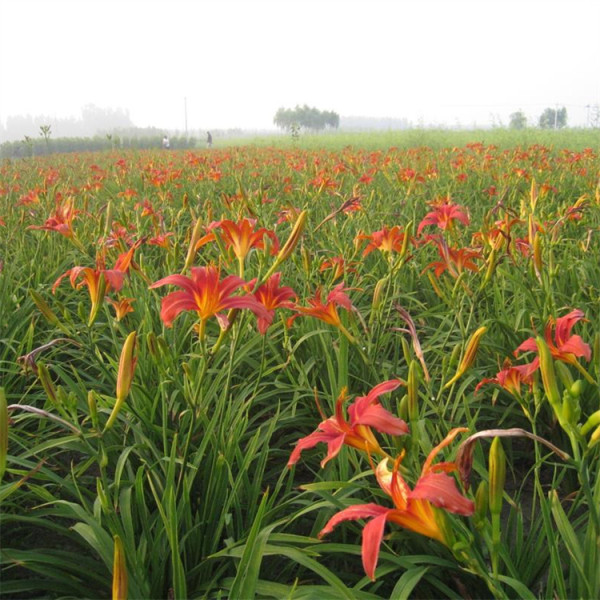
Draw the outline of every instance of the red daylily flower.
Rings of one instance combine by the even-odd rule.
[[[156,245],[168,250],[170,247],[170,243],[169,238],[175,234],[171,232],[168,232],[164,234],[160,234],[148,240],[148,245]]]
[[[35,230],[55,231],[68,238],[73,238],[72,221],[77,212],[73,207],[72,202],[67,201],[62,205],[57,206],[53,215],[50,216],[42,226],[30,226],[26,229]]]
[[[321,461],[321,467],[337,455],[344,444],[371,453],[375,453],[383,456],[387,454],[382,450],[371,430],[371,426],[380,432],[392,435],[403,435],[409,432],[408,426],[402,419],[395,417],[380,405],[378,398],[381,395],[392,391],[402,384],[400,380],[390,380],[377,385],[365,396],[356,398],[353,404],[348,409],[350,420],[346,421],[343,414],[342,405],[346,398],[346,391],[344,387],[336,402],[335,415],[323,421],[318,427],[316,431],[298,441],[288,461],[288,468],[298,461],[302,451],[313,447],[317,444],[322,442],[327,444],[328,448],[327,456]]]
[[[240,261],[244,260],[252,248],[264,249],[264,236],[266,235],[271,239],[273,246],[271,250],[271,254],[276,254],[279,249],[279,242],[274,232],[265,228],[254,229],[256,223],[256,219],[250,219],[244,218],[237,223],[229,220],[223,220],[209,224],[209,233],[199,240],[196,245],[197,249],[208,242],[215,239],[213,230],[217,228],[221,229],[224,240],[228,248],[232,248],[235,255]]]
[[[112,290],[117,292],[121,290],[125,274],[127,273],[133,257],[133,253],[138,244],[136,244],[127,252],[120,255],[117,260],[113,269],[104,269],[104,256],[97,257],[96,268],[76,266],[62,274],[54,283],[52,287],[53,295],[63,279],[68,276],[72,287],[78,289],[85,285],[88,289],[91,302],[91,308],[88,326],[93,323],[105,296]]]
[[[503,388],[514,396],[521,397],[521,385],[526,384],[531,389],[533,385],[533,374],[537,368],[537,364],[531,363],[513,366],[507,361],[504,365],[502,370],[497,373],[496,377],[492,378],[485,378],[476,386],[475,391],[477,391],[484,385],[490,383],[496,384]]]
[[[443,230],[451,230],[455,221],[459,221],[465,226],[471,223],[465,208],[451,202],[449,198],[445,198],[440,201],[429,203],[434,210],[427,214],[418,226],[417,233],[420,234],[423,228],[429,225],[435,225]]]
[[[344,285],[342,281],[328,294],[325,305],[321,300],[321,288],[317,289],[313,298],[308,299],[309,307],[304,307],[296,305],[294,307],[298,314],[291,317],[288,321],[289,325],[296,317],[304,315],[312,316],[337,327],[342,328],[341,320],[337,308],[338,305],[349,311],[353,308],[349,297],[344,291]]]
[[[355,262],[346,263],[344,257],[340,256],[335,256],[330,259],[326,259],[319,267],[319,271],[322,272],[329,270],[333,270],[333,280],[339,279],[341,276],[342,278],[345,273],[356,272],[354,265],[358,264]]]
[[[483,258],[480,251],[468,248],[453,248],[448,246],[444,240],[436,240],[440,256],[442,260],[433,262],[428,265],[425,270],[434,268],[434,275],[438,278],[447,270],[454,278],[458,278],[461,273],[466,269],[476,272],[480,269],[472,260],[476,258]]]
[[[340,523],[347,520],[371,519],[364,528],[362,540],[362,558],[364,570],[369,577],[374,580],[380,547],[386,522],[390,521],[405,528],[447,544],[446,537],[436,514],[436,508],[442,508],[455,514],[468,516],[474,513],[474,503],[459,492],[454,479],[446,473],[457,470],[456,463],[444,462],[432,465],[433,460],[440,450],[449,444],[458,433],[466,431],[466,428],[457,428],[450,431],[444,440],[431,451],[423,466],[420,478],[412,491],[399,472],[403,454],[397,458],[391,471],[387,467],[388,458],[384,458],[376,468],[376,476],[381,489],[392,498],[395,508],[388,508],[372,503],[352,506],[341,511],[332,517],[319,534],[319,538],[329,533]]]
[[[401,252],[404,242],[405,234],[398,225],[391,228],[385,226],[380,230],[369,235],[365,234],[359,234],[355,239],[355,243],[364,240],[370,240],[363,252],[363,256],[367,256],[371,252],[376,249],[384,252],[391,253],[392,251]]]
[[[259,332],[264,335],[274,319],[274,312],[276,308],[294,308],[294,304],[288,300],[296,296],[294,290],[287,286],[279,286],[281,275],[282,273],[278,272],[274,274],[254,292],[254,296],[259,303],[264,306],[267,312],[267,317],[259,316],[257,322]]]
[[[196,311],[200,320],[200,333],[203,338],[205,321],[214,315],[222,329],[226,329],[229,324],[228,318],[222,311],[234,308],[242,309],[247,308],[251,310],[260,318],[268,319],[268,311],[252,295],[238,296],[230,296],[234,291],[247,284],[239,277],[231,274],[220,281],[220,274],[217,268],[210,266],[208,267],[195,267],[191,269],[191,278],[181,275],[171,275],[159,280],[149,287],[153,289],[165,285],[175,285],[184,289],[169,294],[162,299],[161,318],[167,327],[171,327],[175,318],[183,311],[189,310]]]
[[[134,298],[126,297],[118,300],[114,300],[110,298],[107,298],[107,301],[112,305],[115,310],[116,321],[121,321],[124,317],[127,314],[134,311],[132,304],[135,300]]]
[[[575,309],[568,314],[555,320],[553,317],[550,317],[544,331],[545,340],[554,359],[571,364],[575,363],[577,357],[584,357],[588,362],[591,358],[591,350],[588,344],[585,343],[579,335],[571,335],[571,330],[577,321],[584,319],[584,314],[581,310]],[[522,352],[532,351],[538,353],[537,345],[534,337],[531,337],[526,340],[513,352],[516,357]],[[531,364],[533,370],[537,369],[539,362],[539,358],[537,356]],[[554,340],[552,337],[552,331],[555,327]]]

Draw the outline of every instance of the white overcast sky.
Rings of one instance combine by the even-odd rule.
[[[307,104],[342,115],[406,118],[417,124],[438,123],[487,126],[493,117],[507,123],[509,114],[520,108],[533,119],[547,106],[566,105],[571,125],[586,125],[587,105],[600,103],[600,0],[205,0],[0,0],[0,122],[15,114],[78,116],[83,105],[128,109],[135,125],[184,129],[184,98],[187,98],[188,129],[225,127],[270,128],[276,108]]]

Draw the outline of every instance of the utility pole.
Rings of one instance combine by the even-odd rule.
[[[591,105],[589,104],[587,104],[585,108],[587,109],[586,127],[590,128],[590,113]]]

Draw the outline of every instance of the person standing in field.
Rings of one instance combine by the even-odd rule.
[[[167,135],[165,134],[163,137],[162,141],[162,145],[163,149],[169,149],[170,147],[170,141]]]
[[[211,131],[207,131],[207,148],[211,148],[212,146],[212,136],[210,132]]]

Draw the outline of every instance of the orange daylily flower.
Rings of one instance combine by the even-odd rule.
[[[356,269],[352,267],[358,263],[354,262],[347,263],[343,256],[334,256],[333,258],[327,259],[320,265],[319,269],[320,273],[329,270],[333,271],[333,280],[339,279],[341,276],[342,278],[345,273],[356,272]]]
[[[288,320],[288,324],[292,322],[296,318],[302,315],[312,316],[338,328],[343,328],[339,314],[337,310],[337,306],[341,306],[350,312],[354,308],[348,296],[344,291],[346,289],[343,282],[334,287],[327,297],[325,304],[321,301],[321,288],[317,289],[313,298],[308,299],[309,307],[305,307],[296,305],[294,307],[298,314],[294,315]]]
[[[373,434],[371,426],[380,432],[392,435],[403,435],[409,432],[408,426],[402,419],[395,417],[381,406],[378,399],[380,395],[393,391],[403,382],[399,380],[390,380],[377,385],[365,396],[356,398],[348,410],[350,418],[347,422],[343,414],[342,405],[346,398],[346,388],[343,389],[336,402],[335,415],[323,421],[318,427],[316,431],[298,441],[288,461],[288,468],[298,461],[303,450],[309,449],[322,442],[327,444],[328,448],[327,456],[321,461],[321,467],[337,455],[344,444],[366,452],[386,456]]]
[[[235,291],[247,283],[239,277],[234,275],[227,276],[221,281],[219,270],[212,266],[208,267],[195,267],[191,269],[191,278],[177,274],[168,276],[150,285],[151,290],[164,285],[175,285],[183,289],[169,294],[162,299],[161,318],[167,327],[171,327],[175,318],[183,311],[190,310],[196,312],[200,320],[199,336],[203,339],[206,320],[214,316],[223,330],[229,326],[229,319],[222,311],[234,308],[247,308],[251,310],[259,317],[268,319],[269,315],[265,307],[256,300],[253,295],[237,296],[230,295]]]
[[[571,335],[571,331],[576,322],[584,319],[584,314],[580,309],[575,309],[563,317],[556,319],[552,317],[547,322],[544,333],[544,337],[553,359],[572,364],[576,362],[576,358],[581,357],[585,358],[587,361],[591,360],[591,350],[588,344],[585,343],[579,335]],[[530,337],[521,344],[514,352],[515,358],[519,353],[531,351],[538,353],[538,348],[534,337]],[[536,356],[530,367],[535,371],[539,365],[539,357]],[[553,338],[552,333],[552,329],[555,329]]]
[[[394,508],[387,508],[374,503],[350,506],[333,516],[319,533],[319,537],[329,534],[339,523],[349,520],[371,519],[364,528],[362,542],[362,558],[364,570],[373,581],[385,525],[389,521],[415,532],[447,544],[446,534],[438,521],[437,508],[442,508],[452,513],[467,516],[474,513],[474,503],[460,493],[453,478],[446,473],[457,470],[457,465],[452,462],[432,463],[439,451],[452,442],[456,435],[467,430],[466,428],[457,428],[450,431],[446,438],[431,451],[423,466],[420,477],[412,491],[400,473],[400,466],[404,453],[395,459],[392,470],[388,470],[388,457],[384,458],[376,468],[376,478],[382,490],[393,499]]]
[[[74,217],[79,211],[76,211],[73,206],[71,201],[66,201],[64,204],[56,206],[54,214],[50,216],[42,226],[31,225],[26,229],[35,230],[55,231],[68,238],[72,238],[74,234],[72,228],[72,221]]]
[[[138,240],[129,250],[118,257],[112,270],[104,268],[104,256],[98,256],[96,262],[96,268],[76,266],[62,274],[54,283],[52,287],[52,293],[55,293],[62,280],[68,276],[72,287],[78,289],[83,285],[87,287],[92,305],[88,325],[92,324],[97,314],[105,295],[112,290],[119,292],[122,287],[125,274],[127,274],[132,261],[135,249],[141,244],[142,240]]]
[[[134,311],[132,304],[136,299],[132,298],[126,297],[128,298],[122,298],[118,300],[114,300],[111,298],[107,298],[107,301],[112,305],[115,310],[116,321],[121,321],[125,316],[127,314]]]
[[[272,245],[271,254],[274,255],[279,251],[279,242],[274,232],[265,228],[254,229],[257,221],[254,219],[243,218],[237,224],[230,220],[223,220],[211,223],[208,227],[209,232],[196,243],[196,250],[208,242],[215,240],[215,234],[213,230],[217,228],[221,230],[223,239],[227,247],[232,249],[240,264],[240,268],[246,257],[252,248],[265,249],[264,238],[265,235],[271,239]]]
[[[438,278],[447,270],[456,279],[466,269],[476,272],[480,269],[473,261],[477,258],[482,258],[481,251],[468,248],[453,248],[448,246],[445,240],[438,238],[432,238],[437,245],[439,254],[442,260],[430,263],[423,271],[434,267],[434,275]]]
[[[258,316],[257,324],[259,332],[264,335],[269,327],[272,323],[275,309],[280,308],[293,308],[294,304],[289,300],[297,295],[291,287],[285,286],[280,286],[281,273],[278,272],[274,274],[254,292],[254,297],[267,310],[267,316]]]
[[[384,252],[391,253],[392,251],[401,252],[403,248],[405,234],[398,225],[391,228],[384,226],[381,230],[376,231],[369,235],[365,234],[356,235],[355,242],[363,241],[368,239],[369,243],[363,251],[363,256],[367,256],[371,252],[376,249]]]
[[[445,198],[428,204],[434,209],[427,214],[419,224],[416,232],[420,234],[423,228],[429,225],[434,225],[443,230],[452,230],[455,221],[459,221],[465,226],[469,224],[470,220],[465,208],[451,202],[449,198]]]
[[[531,389],[533,385],[533,374],[537,368],[537,364],[531,363],[520,365],[511,365],[510,361],[506,361],[503,366],[502,370],[498,372],[494,378],[485,378],[476,386],[475,391],[478,391],[484,384],[496,384],[503,388],[518,399],[521,395],[521,387],[524,383]]]

